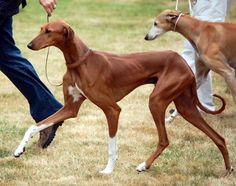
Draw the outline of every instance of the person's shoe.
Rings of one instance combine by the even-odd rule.
[[[170,116],[166,118],[165,119],[165,123],[166,123],[170,124],[172,121],[173,123],[173,121],[178,115],[178,113],[176,109],[170,109],[169,114],[170,112]]]
[[[61,122],[60,122],[56,124],[41,131],[40,132],[40,136],[38,142],[38,146],[41,148],[46,148],[50,145],[54,138],[56,134],[56,132],[58,128],[58,127],[62,125],[63,121]]]

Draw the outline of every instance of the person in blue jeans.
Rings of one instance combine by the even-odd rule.
[[[19,7],[21,4],[23,8],[26,4],[26,0],[0,0],[0,71],[4,73],[9,79],[18,89],[24,96],[27,100],[29,104],[30,109],[30,113],[34,120],[38,122],[46,118],[54,113],[59,110],[62,106],[54,97],[47,87],[43,83],[39,78],[34,68],[30,62],[25,58],[23,56],[19,48],[16,47],[15,42],[13,36],[13,27],[12,29],[13,16],[19,12]],[[43,130],[40,134],[38,145],[43,148],[46,148],[53,140],[58,127],[63,123],[61,122],[47,129]],[[42,5],[49,16],[50,16],[56,6],[56,0],[39,0],[40,4]]]

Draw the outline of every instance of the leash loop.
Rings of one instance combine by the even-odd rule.
[[[46,55],[45,68],[45,72],[46,78],[48,82],[51,86],[60,86],[64,83],[63,82],[59,84],[55,84],[50,81],[48,77],[48,69],[47,71],[48,67],[48,60],[50,51],[50,47],[48,47],[47,54]],[[51,16],[47,15],[47,23],[49,23],[49,17]]]
[[[182,13],[181,12],[177,19],[175,23],[173,31],[176,31],[177,24],[179,21],[181,17],[181,16],[185,15]]]

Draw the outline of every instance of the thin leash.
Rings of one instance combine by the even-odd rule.
[[[182,16],[185,14],[180,11],[181,12],[177,19],[175,23],[174,28],[173,30],[176,31],[176,27],[178,22],[181,17]],[[189,9],[191,15],[192,13],[192,5],[191,0],[188,0],[189,4]],[[176,3],[175,10],[178,11],[179,4],[179,0],[176,0]]]
[[[173,31],[176,31],[176,28],[179,21],[182,15],[183,16],[185,14],[181,13],[180,14],[177,19],[175,23]]]
[[[176,0],[176,3],[175,10],[178,10],[179,2],[179,0]]]
[[[192,13],[192,5],[191,0],[188,0],[189,4],[189,9],[191,15]],[[179,6],[179,0],[176,0],[176,3],[175,10],[178,10]]]
[[[60,86],[64,83],[63,82],[59,84],[55,84],[50,81],[48,77],[48,70],[47,72],[48,66],[48,60],[50,51],[50,47],[48,47],[46,58],[45,67],[45,72],[46,78],[49,84],[53,86]],[[49,23],[49,15],[47,15],[47,23]]]

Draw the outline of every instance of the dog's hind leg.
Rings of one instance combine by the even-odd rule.
[[[230,90],[235,104],[236,104],[236,77],[235,79],[236,74],[234,69],[232,67],[230,70],[222,74],[222,75],[224,78]]]
[[[179,96],[174,100],[174,102],[179,113],[185,119],[196,127],[203,132],[209,137],[211,138],[213,142],[214,142],[221,152],[223,156],[227,173],[227,174],[231,173],[233,169],[232,168],[230,164],[228,152],[224,138],[218,134],[215,130],[210,127],[202,117],[194,102],[194,97],[193,99],[191,91],[190,89],[185,91]]]
[[[214,49],[212,52],[213,53],[208,53],[202,56],[207,63],[209,68],[213,71],[219,74],[223,77],[227,84],[230,90],[233,97],[234,102],[236,103],[236,80],[235,75],[236,77],[235,69],[230,66],[228,62],[227,64],[227,60],[225,56],[225,55],[217,50],[217,53]]]

